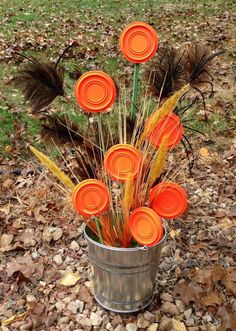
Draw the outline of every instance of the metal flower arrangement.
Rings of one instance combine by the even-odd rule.
[[[196,101],[197,97],[182,107],[180,100],[192,89],[201,95],[204,104],[204,94],[201,89],[201,83],[213,87],[208,66],[212,59],[222,52],[212,53],[206,46],[198,45],[189,47],[182,53],[172,48],[159,49],[159,40],[156,31],[146,23],[134,22],[124,29],[119,40],[120,49],[124,57],[130,62],[134,63],[133,89],[131,106],[129,110],[120,101],[115,133],[107,124],[111,134],[107,138],[105,122],[105,113],[113,107],[117,93],[115,83],[109,75],[101,71],[90,71],[81,75],[75,85],[74,93],[77,104],[87,114],[93,114],[95,120],[94,141],[90,141],[89,137],[79,136],[79,144],[86,150],[85,157],[79,152],[78,164],[80,168],[81,180],[75,183],[48,157],[31,145],[31,150],[44,166],[50,170],[61,182],[70,196],[71,202],[85,224],[84,234],[88,241],[91,262],[94,268],[94,294],[97,301],[104,307],[117,312],[133,312],[145,307],[151,302],[154,294],[155,277],[160,257],[161,247],[166,235],[163,219],[167,221],[181,216],[187,208],[187,195],[183,187],[173,181],[176,176],[169,168],[168,155],[182,142],[190,162],[188,148],[192,153],[192,147],[184,131],[192,128],[185,126],[183,115]],[[65,94],[63,78],[65,70],[59,63],[64,54],[70,49],[69,45],[56,62],[41,63],[34,58],[23,56],[29,61],[19,72],[14,81],[24,94],[31,107],[32,114],[47,114],[46,119],[55,121],[60,124],[57,118],[50,117],[47,109],[56,97],[61,96],[70,101]],[[144,100],[142,108],[138,107],[138,89],[140,65],[152,59],[158,50],[158,64],[148,73],[150,89],[159,100],[156,109],[150,114],[150,103]],[[70,135],[77,132],[70,129]]]
[[[151,59],[157,52],[159,43],[157,34],[153,28],[146,23],[136,22],[127,26],[123,31],[119,40],[121,52],[127,60],[134,63],[134,75],[131,118],[135,122],[129,143],[124,139],[107,150],[103,134],[102,121],[102,113],[111,108],[116,98],[116,87],[111,77],[102,71],[91,71],[82,75],[75,85],[75,97],[80,107],[87,112],[98,113],[99,135],[99,151],[103,163],[97,171],[97,178],[90,178],[83,180],[75,186],[69,178],[51,163],[47,157],[33,147],[30,148],[40,160],[53,171],[56,176],[68,187],[73,190],[72,199],[73,205],[77,212],[83,217],[95,239],[105,245],[117,247],[154,246],[162,239],[164,231],[162,219],[173,219],[183,214],[187,206],[187,196],[185,190],[176,183],[160,179],[165,167],[167,155],[182,139],[184,129],[180,118],[173,113],[180,98],[189,88],[189,84],[185,84],[170,97],[149,116],[145,115],[145,110],[138,119],[136,116],[139,68],[141,64]],[[122,131],[126,131],[126,115],[124,111],[120,118]],[[112,188],[115,180],[120,185],[120,194],[115,194]]]

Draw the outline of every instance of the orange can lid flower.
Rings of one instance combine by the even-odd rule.
[[[82,75],[75,85],[75,96],[77,101],[81,108],[89,112],[102,112],[106,110],[111,107],[114,102],[116,95],[116,90],[115,85],[113,81],[110,76],[105,73],[101,71],[91,71]]]
[[[141,166],[142,160],[141,152],[134,147],[128,144],[118,144],[111,147],[107,152],[104,158],[104,165],[105,169],[113,180],[125,181],[127,177],[131,172],[134,178],[137,176]]]
[[[157,214],[164,218],[170,219],[175,218],[183,214],[187,207],[187,196],[185,191],[182,187],[175,183],[166,182],[162,182],[153,188],[150,193],[149,203],[150,207],[154,209]]]
[[[95,216],[101,214],[109,208],[109,202],[110,202],[108,190],[105,184],[99,180],[95,179],[87,179],[78,184],[75,188],[73,192],[72,198],[73,204],[78,213],[84,216]]]
[[[171,148],[178,144],[182,138],[184,130],[179,117],[173,113],[169,115],[166,115],[163,119],[163,120],[158,123],[157,124],[147,138],[150,143],[155,147],[159,147],[164,137],[166,136],[168,137],[167,142],[167,148]]]
[[[129,225],[130,231],[132,235],[137,242],[142,245],[148,246],[152,246],[158,243],[162,239],[164,230],[160,216],[158,216],[156,212],[150,208],[146,207],[139,207],[134,210],[130,217],[129,221]]]
[[[158,42],[159,44],[158,36],[155,30],[151,26],[146,23],[142,22],[134,22],[126,27],[122,32],[120,38],[119,42],[121,51],[124,57],[129,61],[135,63],[142,63],[147,61],[151,59],[155,54],[158,48]]]

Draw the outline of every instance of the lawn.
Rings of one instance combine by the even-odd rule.
[[[23,61],[15,52],[27,55],[33,55],[40,59],[46,59],[55,60],[70,42],[76,41],[77,45],[65,57],[63,63],[66,69],[66,77],[67,93],[73,100],[73,86],[79,71],[84,72],[94,68],[106,71],[118,82],[126,85],[129,95],[132,78],[132,68],[121,55],[117,46],[120,32],[126,24],[135,20],[145,21],[154,26],[160,37],[160,42],[178,46],[190,41],[200,41],[211,45],[213,50],[224,49],[226,54],[217,61],[213,69],[216,80],[215,86],[217,98],[209,101],[208,108],[215,107],[217,113],[212,115],[208,123],[201,121],[201,116],[193,115],[192,126],[210,134],[224,134],[224,130],[232,130],[234,119],[232,109],[232,83],[233,75],[231,67],[233,48],[233,30],[234,16],[229,14],[234,1],[169,1],[163,0],[155,1],[151,0],[131,1],[79,1],[75,0],[67,1],[56,1],[52,0],[36,1],[3,0],[0,4],[0,18],[2,22],[0,29],[0,115],[2,124],[0,133],[1,153],[8,145],[14,145],[14,136],[18,121],[22,124],[23,137],[21,142],[36,142],[40,129],[40,122],[29,115],[28,109],[20,93],[9,83]],[[53,105],[59,113],[65,113],[74,120],[83,122],[83,115],[79,115],[73,106],[68,106],[65,102],[57,100]],[[146,84],[141,77],[141,84],[145,90]],[[228,90],[228,93],[220,88],[219,84]],[[142,73],[146,67],[142,65]]]

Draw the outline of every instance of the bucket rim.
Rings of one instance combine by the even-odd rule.
[[[112,251],[125,252],[136,252],[142,250],[142,251],[146,251],[156,247],[160,245],[165,241],[167,232],[166,229],[166,228],[163,224],[164,231],[162,239],[156,245],[152,246],[148,246],[132,247],[126,248],[122,247],[118,247],[108,246],[97,242],[89,237],[89,236],[86,232],[88,228],[87,224],[85,224],[83,229],[84,235],[87,240],[94,245],[99,247],[105,249]]]

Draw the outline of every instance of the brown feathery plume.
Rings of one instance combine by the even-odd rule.
[[[158,51],[158,56],[151,64],[152,67],[150,67],[146,74],[146,78],[149,80],[150,86],[150,92],[154,95],[162,99],[168,96],[173,93],[180,88],[185,84],[184,74],[185,58],[185,50],[181,51],[173,47],[165,46]]]
[[[211,48],[207,45],[196,43],[188,45],[186,52],[186,56],[185,71],[186,81],[192,85],[204,83],[212,84],[209,79],[213,80],[211,73],[210,66],[213,59],[218,56],[224,53],[224,51],[220,51],[213,53],[212,52]]]
[[[77,145],[79,144],[83,144],[84,140],[82,136],[79,134],[81,130],[78,124],[73,122],[70,120],[63,114],[59,116],[55,114],[51,115],[48,115],[43,118],[41,123],[42,123],[41,135],[43,140],[47,141],[51,139],[51,140],[55,140],[58,141],[58,144],[64,144],[73,141],[73,143]]]
[[[96,139],[90,139],[91,137],[84,136],[80,126],[78,124],[71,121],[64,115],[59,117],[55,115],[53,116],[48,116],[43,119],[42,132],[41,130],[42,139],[48,143],[50,140],[57,144],[62,144],[69,143],[75,151],[74,159],[76,160],[78,166],[75,167],[74,171],[77,176],[81,179],[93,178],[96,174],[97,170],[99,167],[100,151],[97,145],[92,141]]]
[[[40,63],[35,60],[25,64],[19,72],[17,76],[15,76],[13,81],[15,86],[21,90],[25,98],[29,102],[33,115],[44,111],[52,102],[57,96],[64,96],[63,82],[64,80],[64,68],[60,66],[56,68],[54,63]]]
[[[205,120],[208,120],[207,114],[205,108],[206,108],[204,92],[202,90],[203,85],[210,85],[211,91],[210,96],[212,96],[214,89],[213,82],[213,78],[211,74],[210,66],[213,59],[218,56],[224,53],[224,51],[221,51],[213,53],[211,49],[208,45],[198,43],[194,43],[187,46],[186,52],[185,73],[185,80],[190,83],[193,88],[200,94],[202,99],[205,116]],[[191,107],[194,103],[190,103],[185,110],[182,111],[182,114]]]
[[[65,96],[64,87],[63,88],[64,80],[64,67],[58,64],[65,53],[73,44],[70,44],[59,57],[56,63],[50,62],[40,62],[32,56],[28,57],[22,54],[16,53],[22,57],[27,59],[28,63],[24,64],[23,67],[13,79],[12,81],[18,89],[20,89],[32,109],[32,113],[35,114],[45,111],[46,109],[52,102],[57,96]]]
[[[189,84],[186,84],[174,94],[165,101],[164,102],[160,108],[159,108],[150,116],[138,141],[137,146],[139,148],[147,136],[152,132],[154,128],[157,124],[159,122],[168,114],[172,113],[176,106],[179,100],[182,96],[189,88]]]
[[[159,178],[163,171],[165,166],[167,154],[168,149],[167,148],[167,144],[168,136],[165,136],[162,141],[157,153],[155,160],[154,160],[150,169],[150,173],[148,181],[148,186],[151,187],[152,187],[153,183]]]

